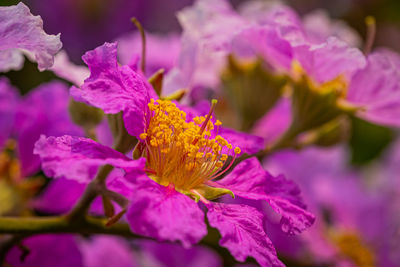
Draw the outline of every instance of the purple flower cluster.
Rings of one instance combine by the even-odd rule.
[[[12,266],[216,266],[255,262],[261,266],[282,266],[295,262],[301,265],[364,266],[395,266],[399,262],[398,249],[400,194],[398,178],[399,164],[398,141],[372,164],[357,169],[348,164],[349,151],[345,141],[349,134],[351,121],[358,120],[393,128],[400,127],[400,55],[384,48],[362,53],[360,36],[343,22],[331,20],[322,10],[301,17],[289,7],[277,2],[249,1],[234,9],[228,1],[197,0],[194,4],[179,11],[177,16],[183,31],[179,34],[161,35],[146,32],[146,44],[139,33],[130,33],[87,52],[82,57],[86,67],[70,63],[66,50],[61,51],[60,35],[46,35],[41,17],[32,15],[25,4],[0,8],[0,71],[5,72],[23,68],[23,54],[36,63],[40,71],[47,69],[72,85],[56,80],[45,83],[23,95],[4,76],[0,80],[0,198],[5,204],[0,206],[0,233],[4,233],[2,219],[19,216],[42,222],[50,215],[62,222],[61,229],[53,225],[39,229],[18,224],[22,235],[0,236],[0,258]],[[91,221],[96,221],[98,226],[88,230]],[[16,241],[9,248],[8,237]],[[225,118],[229,127],[222,126]]]

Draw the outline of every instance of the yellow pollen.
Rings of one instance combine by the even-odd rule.
[[[212,102],[212,107],[208,115],[196,117],[191,121],[186,122],[186,114],[179,109],[175,104],[167,100],[156,100],[152,99],[148,105],[150,112],[150,119],[146,132],[140,134],[140,138],[146,146],[144,153],[146,157],[146,168],[154,171],[153,179],[160,184],[167,186],[173,184],[176,189],[184,191],[189,191],[217,177],[227,170],[231,164],[227,168],[222,169],[228,157],[229,151],[239,154],[241,149],[237,147],[232,151],[232,145],[227,140],[220,136],[213,133],[214,126],[222,124],[217,120],[215,124],[211,120],[211,115],[216,102]]]
[[[142,133],[142,135],[141,133],[139,137],[141,137],[139,138],[143,140],[147,138],[147,134],[145,133]]]

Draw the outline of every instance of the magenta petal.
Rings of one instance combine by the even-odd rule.
[[[260,55],[272,66],[276,68],[283,68],[286,70],[290,70],[293,55],[290,43],[280,36],[275,28],[266,26],[256,26],[254,27],[249,27],[238,34],[232,41],[232,48],[234,52],[241,56],[255,58]]]
[[[68,212],[73,206],[77,201],[84,191],[86,185],[70,179],[61,178],[52,181],[49,183],[39,197],[33,202],[33,206],[38,210],[42,212],[53,214],[60,214]]]
[[[365,68],[356,72],[351,81],[347,98],[350,103],[363,108],[359,111],[358,115],[365,119],[369,120],[376,123],[399,127],[400,125],[400,74],[399,70],[400,66],[400,55],[394,52],[387,50],[382,50],[368,55],[368,64]]]
[[[226,247],[237,260],[241,262],[245,261],[248,256],[254,257],[261,266],[284,266],[282,262],[279,261],[274,247],[263,229],[263,215],[255,208],[245,205],[228,204],[218,203],[211,203],[207,206],[209,210],[207,214],[208,220],[211,226],[217,228],[221,235],[220,245]]]
[[[257,153],[258,152],[264,148],[264,139],[258,136],[248,134],[233,130],[234,129],[224,128],[222,126],[219,130],[219,135],[220,135],[226,139],[233,147],[238,147],[241,149],[242,153],[253,154]]]
[[[180,241],[183,246],[187,248],[201,240],[207,233],[207,229],[204,220],[204,214],[198,206],[197,203],[188,197],[172,189],[162,186],[145,176],[139,178],[135,177],[133,181],[135,185],[135,193],[131,201],[131,205],[127,214],[127,218],[133,232],[158,239],[159,240]]]
[[[278,138],[287,130],[290,125],[291,119],[292,118],[291,111],[291,104],[288,98],[282,98],[276,105],[272,110],[265,115],[261,119],[257,121],[251,132],[256,135],[262,136],[267,144],[270,144]]]
[[[58,76],[72,83],[77,86],[81,86],[86,78],[89,77],[89,70],[86,66],[76,65],[70,61],[67,53],[65,50],[61,50],[55,57],[54,64],[50,69],[52,71]]]
[[[260,200],[266,200],[274,210],[282,216],[281,221],[282,230],[291,234],[298,234],[312,225],[315,219],[313,215],[306,210],[300,195],[300,191],[296,184],[288,180],[282,175],[274,177],[264,170],[256,158],[254,157],[242,162],[234,168],[234,170],[217,183],[223,187],[230,189],[236,195],[247,199]]]
[[[138,137],[144,131],[149,114],[147,105],[150,101],[150,98],[157,98],[151,86],[143,76],[128,66],[118,66],[117,57],[117,43],[105,43],[105,44],[93,50],[86,53],[83,57],[83,59],[90,69],[91,75],[80,88],[71,87],[71,95],[78,101],[84,101],[91,105],[102,109],[106,114],[114,114],[122,112],[127,131],[132,135]]]
[[[126,171],[143,171],[145,164],[145,159],[131,160],[124,155],[106,146],[104,146],[90,139],[79,137],[66,136],[58,137],[46,137],[42,135],[35,145],[34,153],[40,156],[42,163],[42,168],[46,175],[50,177],[59,178],[63,177],[82,182],[88,182],[93,178],[99,166],[109,164],[115,167],[124,169]]]
[[[75,241],[74,236],[65,234],[53,235],[55,234],[43,234],[29,237],[22,241],[22,244],[28,248],[30,252],[22,263],[20,259],[22,252],[16,245],[8,254],[6,260],[12,267],[33,267],[37,266],[44,267],[72,267],[70,266],[79,267],[83,266],[82,259],[78,246]]]
[[[40,16],[33,16],[30,12],[29,8],[21,2],[18,5],[5,7],[0,7],[0,71],[5,72],[12,69],[17,70],[21,68],[23,64],[22,48],[29,53],[32,53],[36,61],[37,61],[39,70],[43,70],[52,66],[54,59],[54,55],[61,49],[62,45],[60,39],[60,35],[49,35],[44,32],[43,27],[43,22]]]

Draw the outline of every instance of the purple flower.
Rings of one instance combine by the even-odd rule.
[[[103,109],[107,113],[117,113],[122,111],[126,129],[140,141],[138,148],[143,158],[134,161],[120,153],[88,139],[70,136],[41,138],[36,144],[35,153],[41,156],[43,169],[47,175],[58,178],[63,177],[85,182],[93,178],[95,171],[100,165],[110,164],[127,172],[124,179],[132,185],[131,204],[127,213],[127,219],[134,232],[160,240],[179,241],[187,248],[200,241],[207,232],[204,215],[197,202],[200,200],[208,209],[208,219],[211,225],[219,229],[222,235],[220,244],[228,248],[238,261],[244,261],[247,256],[251,256],[264,266],[281,266],[272,244],[262,228],[263,214],[256,209],[243,205],[226,204],[210,201],[226,194],[237,195],[243,198],[267,202],[281,217],[282,230],[291,234],[298,233],[309,227],[314,222],[314,217],[304,209],[304,205],[298,199],[299,192],[293,184],[281,176],[273,177],[266,172],[254,157],[241,163],[222,180],[214,181],[228,170],[241,150],[237,147],[233,148],[231,141],[236,145],[244,144],[245,152],[253,153],[258,150],[250,150],[248,135],[238,134],[229,129],[227,139],[220,135],[228,130],[220,130],[221,121],[211,119],[214,103],[206,116],[193,116],[189,121],[185,112],[179,109],[177,105],[167,100],[155,100],[153,90],[143,77],[128,66],[118,66],[116,59],[116,44],[107,44],[87,53],[84,57],[91,71],[91,75],[80,88],[71,89],[74,96]],[[242,246],[241,251],[236,248]]]
[[[27,51],[27,55],[32,55],[37,62],[39,70],[43,70],[52,66],[54,59],[54,55],[61,49],[62,45],[60,41],[60,35],[49,35],[44,32],[42,19],[38,16],[33,16],[27,6],[21,2],[18,5],[6,7],[0,7],[0,19],[1,23],[0,30],[0,38],[1,42],[0,49],[0,71],[5,72],[12,69],[15,70],[22,68],[23,62],[23,51],[21,50]]]
[[[400,125],[399,115],[400,110],[399,106],[400,96],[400,74],[399,70],[400,64],[400,54],[387,50],[379,50],[368,55],[366,67],[357,71],[353,76],[350,82],[347,96],[347,100],[352,104],[360,108],[358,112],[359,116],[365,119],[376,123],[399,127]]]
[[[293,178],[299,185],[304,194],[311,211],[318,215],[314,226],[297,238],[296,242],[302,242],[301,246],[312,254],[315,262],[337,264],[345,262],[355,264],[365,263],[388,266],[394,266],[390,255],[394,250],[389,245],[393,240],[392,236],[395,228],[388,203],[387,194],[378,194],[372,188],[368,188],[358,173],[347,169],[344,150],[340,148],[330,149],[315,149],[311,148],[301,152],[283,151],[272,156],[264,163],[274,173],[283,173]],[[382,188],[378,189],[382,193]],[[364,219],[368,216],[368,220]]]
[[[328,13],[324,10],[315,10],[310,13],[306,14],[303,18],[303,23],[305,31],[309,40],[314,43],[321,43],[325,41],[329,36],[334,36],[344,41],[353,47],[361,47],[361,43],[362,43],[360,35],[353,29],[348,26],[346,22],[338,20],[334,20],[330,18]]]

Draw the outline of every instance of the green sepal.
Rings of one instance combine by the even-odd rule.
[[[179,101],[186,95],[187,91],[186,89],[180,89],[178,90],[173,93],[169,95],[160,97],[163,100],[167,100],[171,101],[174,100]]]
[[[224,195],[229,194],[232,198],[236,198],[235,197],[234,193],[230,190],[225,188],[221,188],[213,187],[207,185],[203,185],[194,189],[201,195],[208,200],[212,200],[220,197]]]
[[[157,95],[160,96],[162,92],[162,88],[164,75],[165,70],[164,69],[160,69],[151,76],[148,80],[148,81],[153,87]]]
[[[341,85],[332,81],[319,86],[314,84],[307,76],[303,74],[300,79],[292,83],[293,90],[292,97],[292,123],[291,128],[300,133],[319,127],[328,122],[336,118],[345,112],[339,104]]]
[[[125,153],[133,149],[137,141],[137,139],[129,134],[126,129],[125,126],[122,116],[122,112],[120,112],[116,114],[107,114],[108,123],[113,137],[113,148],[118,151],[122,153]]]
[[[85,129],[90,129],[95,127],[100,123],[102,122],[104,115],[103,111],[101,109],[87,105],[87,104],[70,99],[68,108],[70,116],[73,122],[79,126],[80,126]]]
[[[250,62],[240,62],[233,55],[229,55],[226,68],[221,75],[222,88],[227,97],[230,107],[234,109],[241,121],[240,123],[243,130],[249,130],[254,124],[259,119],[274,106],[281,96],[284,86],[288,80],[286,76],[280,75],[269,70],[262,59],[258,59]]]

